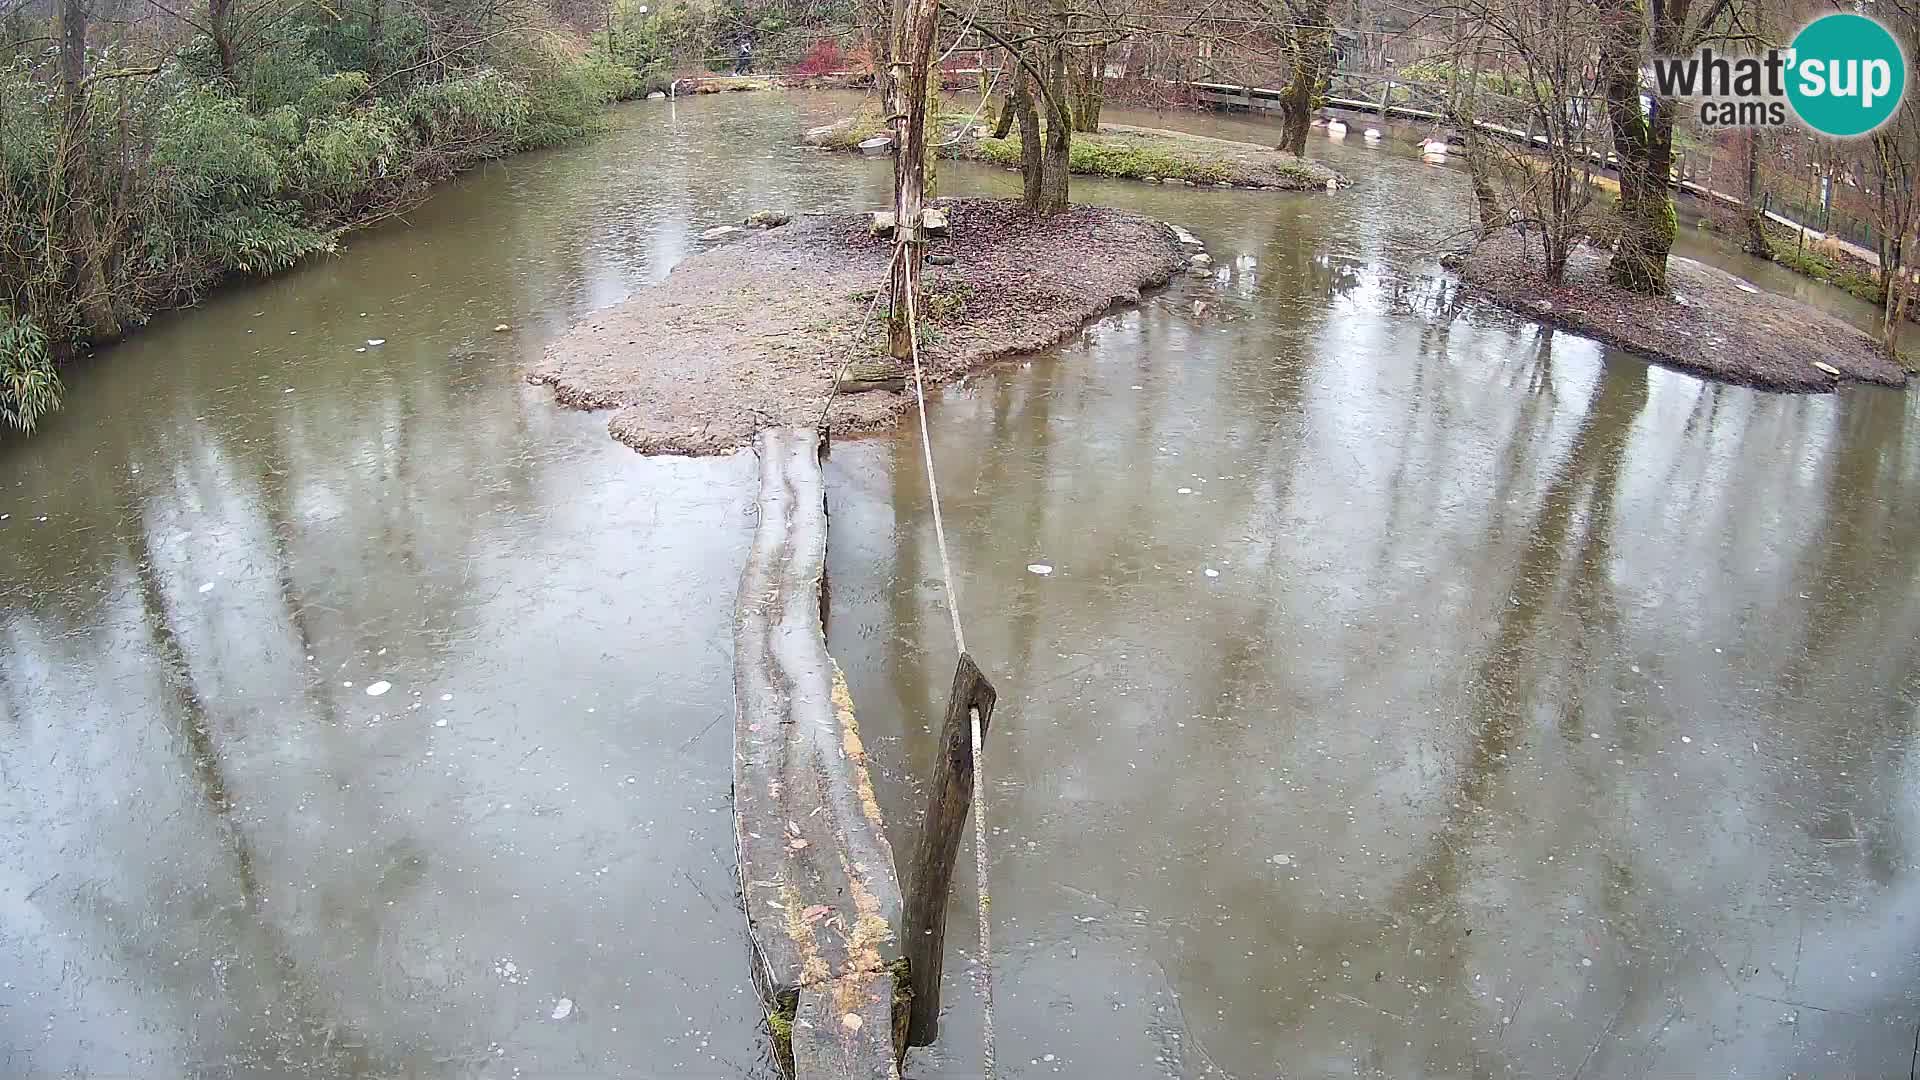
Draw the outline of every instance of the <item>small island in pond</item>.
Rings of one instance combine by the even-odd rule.
[[[1608,281],[1607,252],[1585,243],[1572,248],[1562,284],[1549,284],[1541,268],[1537,239],[1528,253],[1523,236],[1502,229],[1466,255],[1446,260],[1469,286],[1505,308],[1635,353],[1657,363],[1703,377],[1774,391],[1824,392],[1846,379],[1900,388],[1908,376],[1871,335],[1802,301],[1760,290],[1728,272],[1676,255],[1668,259],[1666,296],[1646,296],[1617,287]]]
[[[645,453],[703,455],[738,450],[764,427],[816,425],[843,369],[899,368],[886,357],[886,282],[893,240],[874,234],[868,214],[807,214],[763,231],[733,230],[725,243],[684,260],[661,283],[583,321],[552,345],[528,378],[553,388],[561,403],[583,409],[616,409],[608,425],[614,437]],[[1076,206],[1055,215],[1034,215],[1013,202],[963,198],[937,202],[949,219],[951,236],[931,241],[919,310],[923,331],[921,359],[930,385],[951,381],[998,358],[1052,346],[1116,303],[1136,301],[1142,290],[1166,281],[1189,261],[1189,251],[1170,226],[1142,215],[1107,208]],[[911,393],[876,390],[841,395],[831,414],[836,431],[872,430],[890,423],[912,404]]]
[[[1325,191],[1330,184],[1346,185],[1346,178],[1321,162],[1262,145],[1152,128],[1118,124],[1101,124],[1098,132],[1074,132],[1069,152],[1069,171],[1076,175],[1272,190]],[[1022,144],[1017,128],[1001,139],[970,115],[942,116],[938,152],[944,158],[979,161],[1016,170],[1021,166]],[[852,151],[875,139],[890,140],[891,134],[871,107],[850,118],[806,132],[805,142],[828,149]]]

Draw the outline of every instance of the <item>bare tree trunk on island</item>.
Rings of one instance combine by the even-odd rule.
[[[1492,178],[1493,163],[1487,147],[1485,138],[1469,121],[1462,129],[1466,145],[1467,164],[1475,199],[1481,239],[1485,239],[1505,223]]]
[[[1033,209],[1049,216],[1063,211],[1069,206],[1069,171],[1071,140],[1073,128],[1067,89],[1067,68],[1063,33],[1047,44],[1047,89],[1048,121],[1046,126],[1043,175],[1039,202]]]
[[[1883,346],[1888,356],[1897,360],[1899,356],[1899,341],[1902,324],[1906,281],[1903,273],[1889,279],[1886,290],[1886,301],[1883,312]]]
[[[1073,88],[1073,126],[1075,131],[1089,133],[1098,131],[1104,99],[1104,76],[1106,45],[1096,44],[1082,51],[1077,62]]]
[[[1608,271],[1615,286],[1654,296],[1666,292],[1666,262],[1677,232],[1677,220],[1668,186],[1672,161],[1673,103],[1655,97],[1653,117],[1647,117],[1640,104],[1640,67],[1645,54],[1646,22],[1642,0],[1608,0],[1598,60],[1620,174],[1619,233]],[[1666,0],[1655,30],[1654,48],[1674,51],[1680,27],[1684,25],[1689,0]]]
[[[1018,64],[1018,58],[1002,47],[999,51],[1000,74],[1005,83],[998,91],[997,106],[992,133],[992,138],[1001,139],[1008,137],[1018,117],[1018,109],[1015,98],[1024,84],[1024,76]]]
[[[1619,172],[1618,232],[1609,272],[1614,283],[1637,292],[1649,293],[1655,291],[1648,261],[1642,206],[1651,183],[1648,171],[1650,128],[1639,102],[1639,75],[1643,38],[1643,17],[1637,0],[1615,0],[1609,11],[1598,58]]]
[[[1744,248],[1748,253],[1764,258],[1772,258],[1772,249],[1764,228],[1764,197],[1759,179],[1760,133],[1759,129],[1749,129],[1744,140],[1744,163],[1746,179],[1745,220],[1747,235]]]
[[[1019,122],[1021,142],[1021,165],[1024,205],[1031,210],[1038,210],[1042,201],[1044,166],[1041,130],[1034,95],[1034,85],[1032,77],[1022,65],[1016,69],[1016,78],[1013,106]]]
[[[1471,42],[1475,50],[1475,58],[1469,76],[1469,85],[1462,91],[1457,90],[1455,120],[1465,142],[1467,163],[1479,224],[1479,238],[1484,240],[1505,223],[1493,181],[1493,162],[1483,134],[1479,128],[1477,111],[1481,66],[1478,53],[1479,42]]]
[[[1291,76],[1281,101],[1283,136],[1280,148],[1296,156],[1304,156],[1307,134],[1319,102],[1321,87],[1328,61],[1332,34],[1329,20],[1330,0],[1307,0],[1300,11],[1291,36]]]
[[[1882,344],[1888,356],[1898,358],[1898,345],[1903,317],[1906,272],[1903,266],[1901,237],[1898,233],[1890,233],[1883,225],[1879,232],[1878,252],[1881,266],[1881,280],[1883,288],[1882,319]],[[1882,202],[1886,200],[1884,179],[1882,185]],[[1887,215],[1883,209],[1883,222]]]
[[[1911,156],[1920,140],[1915,123],[1903,113],[1871,137],[1877,192],[1876,207],[1876,229],[1883,295],[1882,315],[1883,345],[1888,355],[1898,359],[1898,345],[1903,323],[1909,271],[1905,264],[1906,240],[1915,225],[1917,195],[1913,187],[1914,163]]]
[[[893,48],[892,87],[894,92],[889,112],[895,126],[895,238],[907,244],[892,266],[888,353],[897,360],[909,358],[913,339],[907,311],[908,297],[917,295],[924,244],[921,224],[927,177],[931,56],[938,5],[937,0],[899,0],[893,12],[896,31]]]

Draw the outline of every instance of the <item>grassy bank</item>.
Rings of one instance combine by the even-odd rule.
[[[1069,149],[1069,169],[1073,174],[1141,180],[1183,181],[1188,183],[1297,190],[1320,190],[1337,175],[1321,163],[1255,144],[1234,142],[1154,129],[1105,124],[1099,133],[1075,133]],[[1022,145],[1017,133],[1004,138],[982,137],[962,140],[946,152],[951,156],[981,160],[1007,168],[1020,168]]]
[[[75,80],[58,56],[32,49],[0,50],[0,395],[0,425],[28,432],[60,402],[59,362],[78,349],[114,340],[165,309],[187,303],[227,276],[272,274],[312,255],[334,251],[343,231],[403,209],[429,185],[480,161],[575,139],[597,130],[606,103],[654,88],[642,73],[591,54],[578,37],[540,20],[538,9],[513,9],[538,29],[515,36],[474,31],[470,47],[446,50],[443,28],[391,13],[370,39],[368,25],[334,17],[328,9],[297,7],[269,40],[241,56],[203,36],[183,38],[157,63],[139,68],[99,46],[88,50],[84,76]]]
[[[781,88],[773,76],[715,76],[681,87],[680,93],[698,95],[738,92],[749,92]]]
[[[1802,275],[1839,288],[1860,299],[1877,306],[1885,302],[1885,294],[1874,266],[1847,254],[1836,246],[1823,247],[1817,242],[1802,242],[1796,231],[1769,222],[1767,232],[1775,262]]]
[[[1099,133],[1074,133],[1069,149],[1069,171],[1076,175],[1297,190],[1320,190],[1337,175],[1323,164],[1260,145],[1125,125],[1103,125]],[[1020,168],[1022,148],[1017,132],[1005,138],[978,135],[975,127],[981,123],[970,113],[942,114],[938,125],[942,133],[939,155],[946,158],[981,161],[1014,170]],[[877,108],[869,105],[847,121],[808,134],[811,142],[831,149],[852,150],[863,140],[888,133]]]

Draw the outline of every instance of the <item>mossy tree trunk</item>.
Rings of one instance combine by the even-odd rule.
[[[1024,81],[1017,59],[1009,50],[1001,49],[999,55],[1001,87],[997,90],[998,98],[994,108],[994,121],[992,137],[1002,139],[1007,137],[1018,118],[1018,111],[1014,99]]]
[[[906,251],[894,262],[890,283],[889,354],[898,360],[909,357],[912,344],[912,329],[908,317],[908,298],[917,296],[924,243],[921,221],[927,192],[926,164],[930,156],[932,119],[930,105],[935,95],[929,89],[938,0],[897,0],[894,11],[895,34],[893,46],[892,82],[894,93],[887,110],[895,126],[895,206],[896,238],[906,241]]]
[[[1037,106],[1034,97],[1034,81],[1023,65],[1016,68],[1012,106],[1018,120],[1021,146],[1021,169],[1023,184],[1023,202],[1029,209],[1040,205],[1044,170],[1041,129]]]
[[[1486,140],[1478,125],[1477,109],[1481,68],[1477,48],[1466,88],[1455,87],[1455,119],[1464,139],[1470,180],[1475,200],[1480,238],[1484,239],[1504,224],[1504,217],[1493,181],[1493,159]]]
[[[52,173],[44,189],[56,203],[49,209],[48,252],[59,252],[49,263],[46,284],[63,283],[47,297],[66,296],[83,336],[97,341],[112,337],[119,331],[105,261],[108,254],[94,213],[104,202],[100,163],[88,137],[89,88],[86,67],[86,49],[91,11],[86,0],[62,0],[57,21],[62,103],[61,124],[55,142]],[[57,311],[57,304],[26,304],[26,310]]]
[[[85,0],[61,0],[58,16],[58,39],[61,78],[68,117],[76,116],[82,107],[85,73],[89,10]]]
[[[1655,96],[1650,118],[1640,104],[1640,71],[1647,37],[1646,10],[1642,0],[1605,0],[1604,26],[1599,54],[1599,67],[1620,175],[1619,232],[1608,271],[1614,285],[1642,294],[1657,295],[1666,292],[1666,263],[1677,233],[1677,217],[1668,184],[1671,176],[1674,111],[1672,102]],[[1653,28],[1654,51],[1676,52],[1689,5],[1688,0],[1666,0]]]
[[[925,119],[926,135],[923,142],[921,169],[923,177],[923,195],[925,200],[931,200],[937,196],[937,163],[938,147],[942,137],[938,120],[942,79],[938,58],[930,56],[926,66],[925,83]]]
[[[1882,343],[1889,356],[1897,357],[1907,298],[1911,290],[1906,262],[1907,239],[1914,229],[1920,198],[1914,187],[1915,158],[1920,155],[1920,125],[1903,112],[1870,138],[1876,176],[1876,228],[1881,284],[1883,289],[1882,320]]]
[[[385,0],[368,0],[368,21],[367,70],[369,82],[378,84],[385,73],[382,62],[385,43]],[[609,29],[609,48],[612,49],[612,33]]]
[[[1081,50],[1077,59],[1072,86],[1073,130],[1080,132],[1093,133],[1098,131],[1104,99],[1104,80],[1106,44],[1093,45]]]
[[[893,58],[893,43],[899,27],[898,7],[887,0],[862,0],[860,9],[863,33],[873,66],[875,92],[884,109],[893,103],[894,97],[892,62]]]
[[[1074,128],[1068,89],[1066,47],[1063,42],[1065,18],[1063,14],[1060,18],[1062,32],[1047,42],[1045,50],[1047,79],[1045,99],[1048,108],[1039,199],[1030,207],[1038,213],[1050,215],[1067,210],[1069,203],[1069,172],[1071,139]]]
[[[1001,91],[992,134],[995,139],[1003,139],[1007,137],[1018,118],[1018,109],[1015,99],[1018,88],[1024,84],[1024,76],[1015,68],[1008,72],[1007,77],[1012,85],[1009,89]]]
[[[1304,156],[1307,136],[1313,115],[1324,105],[1323,86],[1330,64],[1332,35],[1330,17],[1330,0],[1307,0],[1298,10],[1298,20],[1292,30],[1288,51],[1291,67],[1290,77],[1281,101],[1283,136],[1280,148],[1297,156]]]
[[[1485,137],[1469,120],[1462,128],[1469,174],[1475,200],[1480,235],[1483,240],[1506,222],[1493,181],[1493,158]]]
[[[1748,253],[1764,258],[1772,258],[1772,249],[1764,228],[1764,194],[1759,177],[1760,129],[1748,129],[1744,141],[1744,162],[1746,178],[1745,221],[1747,235],[1743,247]]]

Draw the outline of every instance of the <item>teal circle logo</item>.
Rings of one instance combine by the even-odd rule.
[[[1900,107],[1907,77],[1907,63],[1899,42],[1882,24],[1872,18],[1852,13],[1834,13],[1817,18],[1805,26],[1792,42],[1794,57],[1786,91],[1790,103],[1802,121],[1818,133],[1836,137],[1850,137],[1868,134],[1887,122]]]

